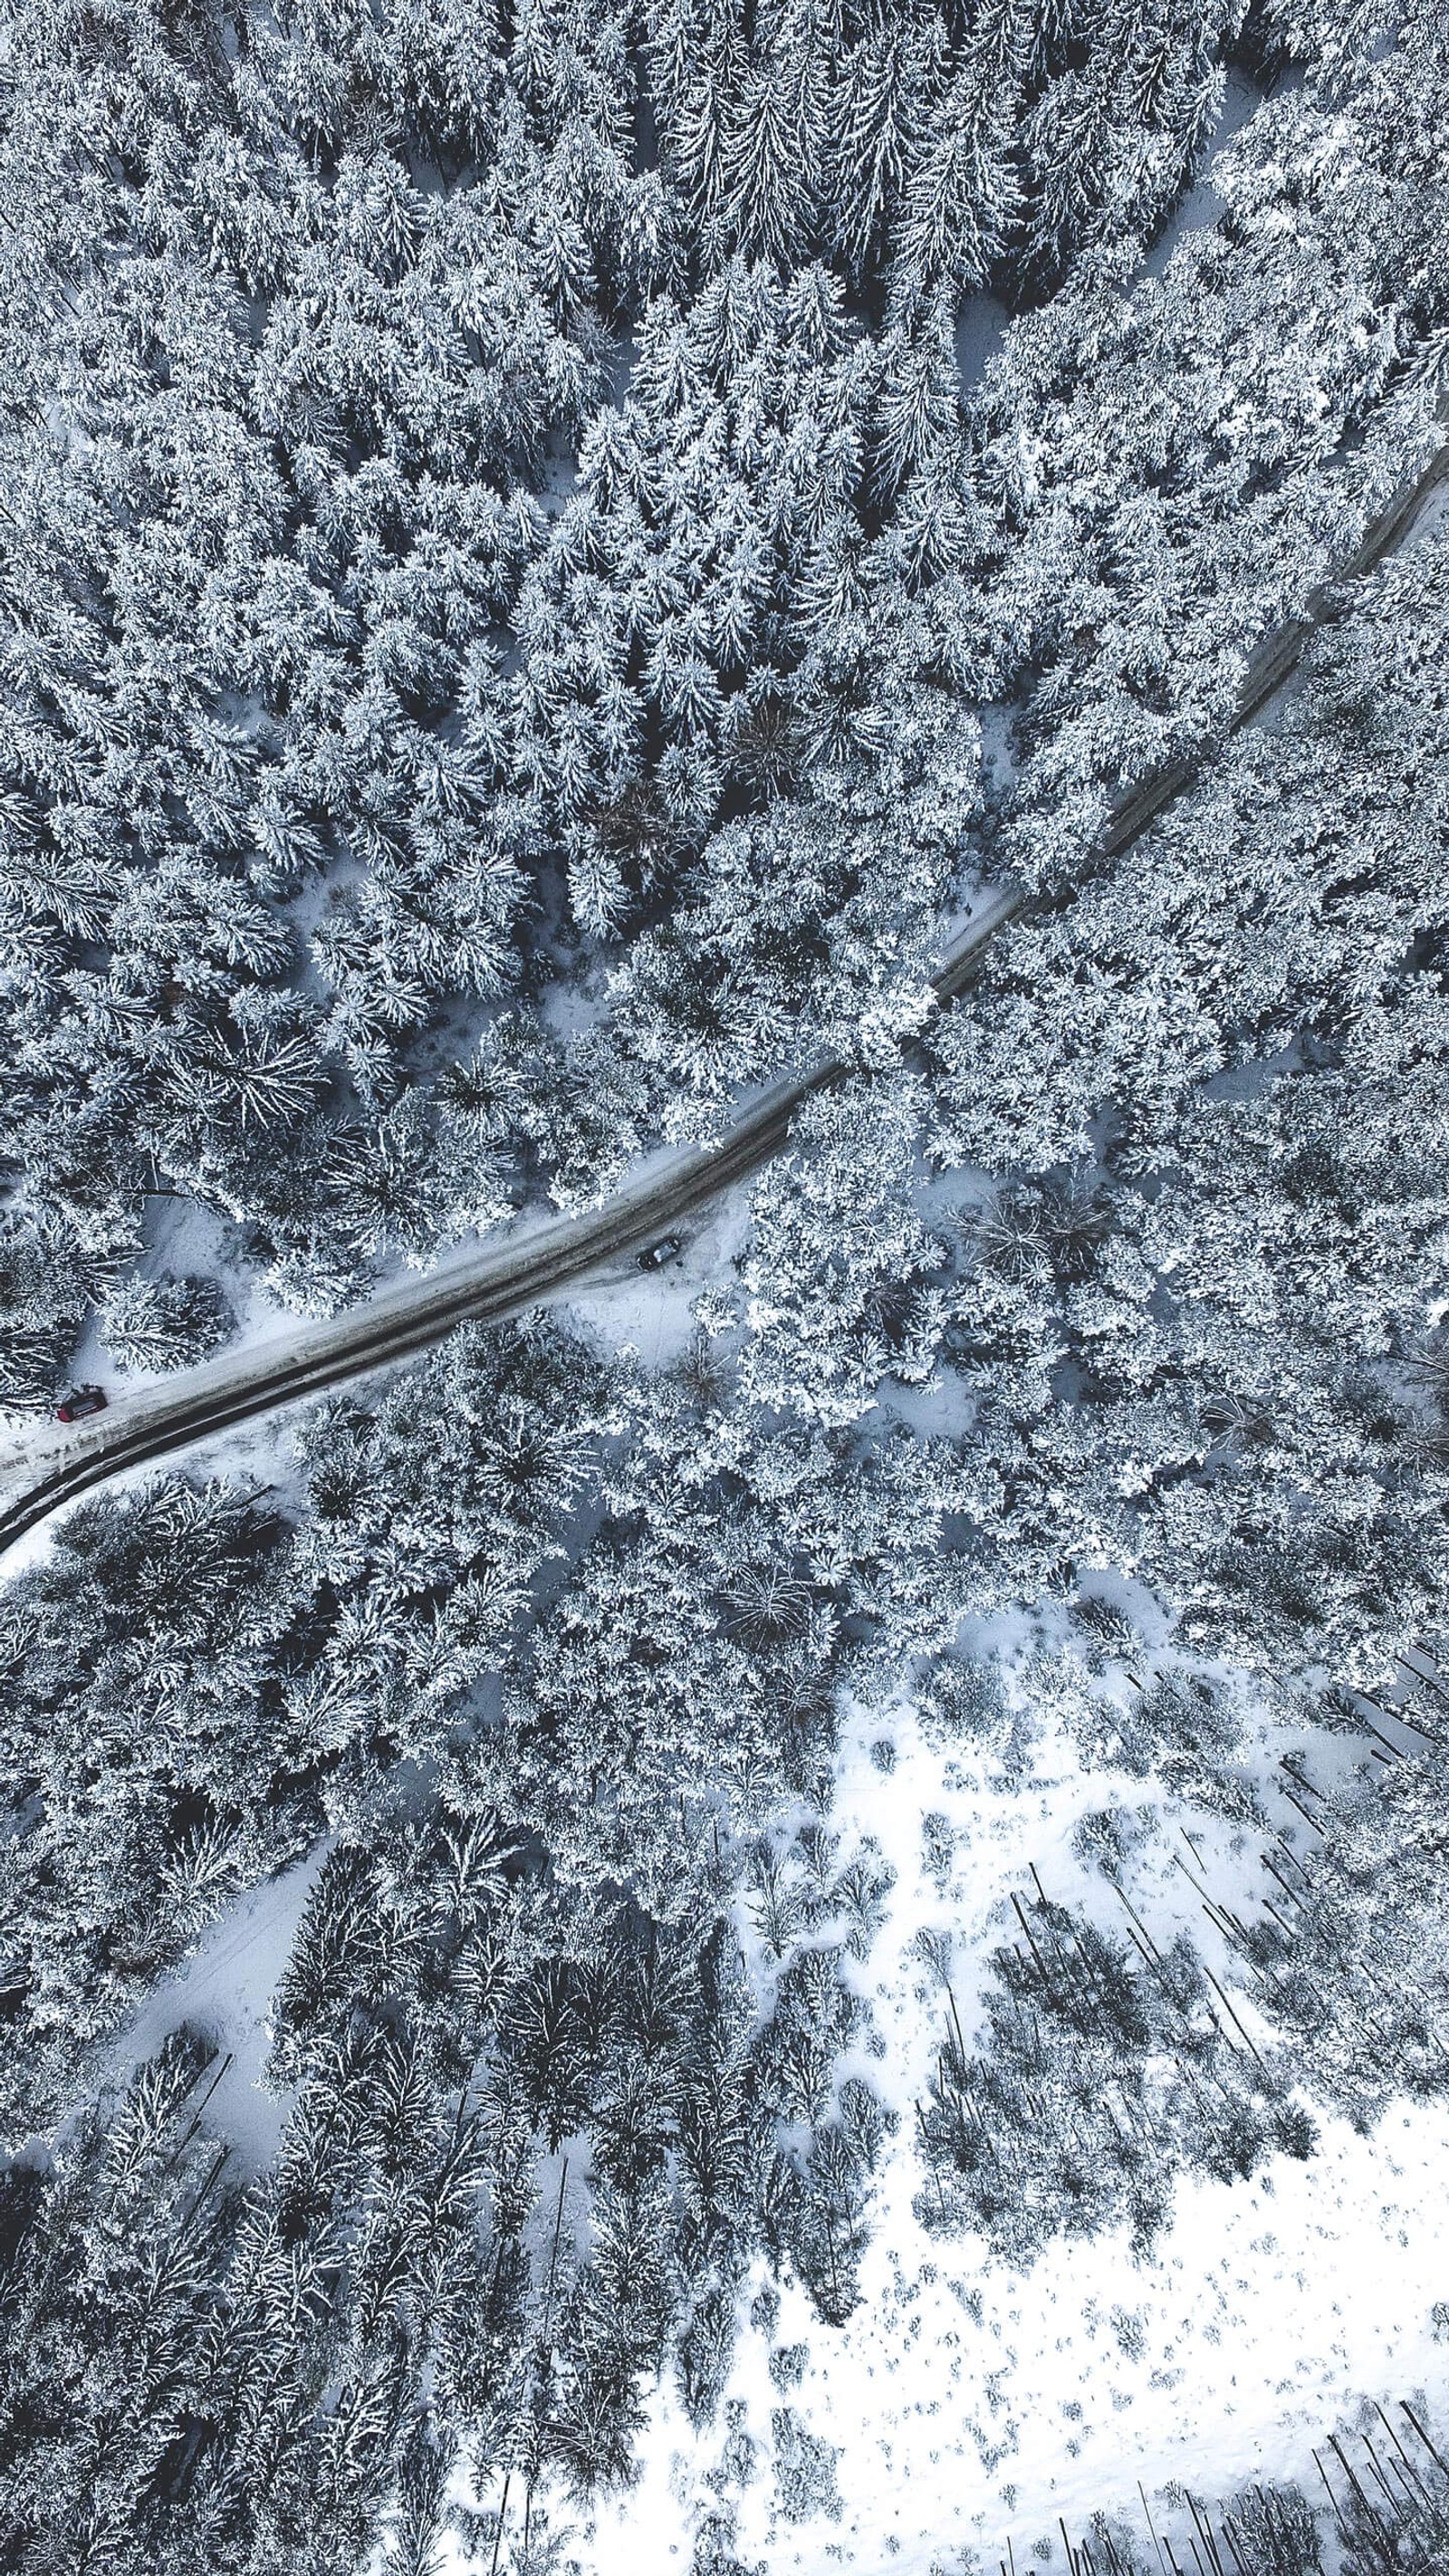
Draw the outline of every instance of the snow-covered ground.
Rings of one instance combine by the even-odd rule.
[[[225,2063],[215,2080],[207,2074],[206,2127],[228,2143],[248,2175],[265,2170],[278,2150],[291,2099],[267,2089],[261,2080],[269,2046],[267,2016],[311,1890],[323,1866],[328,1846],[320,1842],[305,1859],[245,1894],[213,1925],[186,1966],[161,1980],[111,2051],[111,2071],[122,2079],[157,2050],[168,2034],[187,2023],[211,2039]]]
[[[671,2388],[656,2393],[636,2487],[600,2509],[580,2552],[593,2576],[627,2576],[689,2558],[693,2528],[723,2506],[736,2516],[735,2555],[769,2570],[963,2571],[1004,2561],[1064,2565],[1058,2516],[1075,2542],[1095,2509],[1129,2512],[1143,2530],[1137,2485],[1190,2567],[1188,2507],[1165,2488],[1216,2498],[1253,2479],[1315,2480],[1312,2451],[1336,2425],[1357,2422],[1364,2400],[1443,2395],[1449,2363],[1432,2311],[1444,2285],[1449,2108],[1399,2107],[1370,2139],[1330,2117],[1307,2164],[1279,2157],[1253,2182],[1179,2181],[1173,2225],[1149,2259],[1133,2260],[1123,2234],[1052,2243],[1024,2276],[990,2257],[979,2238],[928,2235],[912,2207],[926,2180],[913,2120],[943,2016],[914,1944],[922,1926],[955,1932],[963,1962],[961,2012],[985,1954],[1003,1934],[991,1918],[1034,1861],[1050,1895],[1083,1892],[1070,1829],[1084,1808],[1151,1797],[1151,1784],[1084,1768],[1073,1742],[1048,1732],[1019,1786],[929,1742],[912,1706],[854,1711],[841,1746],[836,1830],[874,1837],[897,1873],[889,1917],[860,1976],[886,2054],[859,2061],[900,2117],[875,2200],[860,2306],[843,2330],[821,2325],[799,2287],[786,2285],[776,2323],[750,2322],[751,2282],[732,2380],[715,2427],[697,2437]],[[837,2508],[792,2520],[773,2463],[783,2406],[832,2455]],[[1165,1803],[1158,1859],[1162,1901],[1190,1919],[1196,1899],[1171,1862],[1175,1807]],[[956,1853],[948,1880],[928,1866],[922,1818],[945,1817]],[[895,1766],[883,1775],[869,1749],[886,1736]]]
[[[1212,183],[1213,163],[1263,103],[1264,91],[1239,67],[1227,73],[1222,109],[1197,180],[1170,217],[1144,260],[1144,274],[1160,277],[1185,233],[1212,228],[1223,212],[1224,201]]]
[[[955,335],[955,355],[963,390],[969,394],[979,387],[987,364],[1000,348],[1010,321],[1008,308],[999,298],[986,292],[977,292],[965,298],[958,316]]]
[[[733,1263],[748,1238],[753,1176],[731,1188],[684,1220],[679,1227],[680,1253],[658,1269],[644,1270],[630,1258],[558,1300],[558,1312],[615,1351],[632,1350],[649,1372],[668,1365],[695,1341],[698,1329],[694,1306],[703,1291],[725,1296],[734,1280]]]
[[[1110,1891],[1073,1851],[1073,1829],[1086,1810],[1124,1806],[1144,1825],[1132,1886],[1159,1939],[1186,1924],[1215,1974],[1233,1970],[1204,1920],[1194,1875],[1234,1909],[1251,1905],[1260,1835],[1163,1796],[1159,1785],[1089,1760],[1072,1725],[1072,1671],[1061,1613],[994,1621],[970,1640],[1013,1661],[1036,1732],[1020,1759],[940,1734],[907,1698],[846,1711],[831,1819],[844,1859],[870,1838],[896,1875],[882,1928],[854,1979],[871,2012],[852,2059],[898,2117],[873,2200],[860,2306],[843,2329],[822,2325],[798,2285],[785,2281],[774,2317],[762,2266],[745,2288],[734,2371],[714,2426],[697,2434],[668,2384],[654,2393],[634,2487],[605,2501],[569,2545],[591,2576],[628,2576],[687,2562],[704,2516],[734,2514],[734,2552],[747,2566],[824,2576],[834,2566],[960,2576],[975,2566],[1063,2564],[1058,2517],[1075,2540],[1099,2507],[1139,2516],[1138,2486],[1188,2566],[1186,2491],[1215,2499],[1252,2478],[1314,2477],[1312,2448],[1372,2399],[1441,2402],[1449,2385],[1443,2318],[1449,2190],[1449,2107],[1398,2106],[1369,2139],[1321,2113],[1318,2151],[1304,2164],[1279,2157],[1252,2183],[1180,2179],[1173,2223],[1148,2258],[1133,2258],[1123,2233],[1050,2244],[1027,2274],[1012,2271],[973,2236],[928,2233],[914,2206],[927,2181],[915,2127],[945,2009],[917,1948],[923,1928],[951,1937],[956,1998],[969,2035],[1008,1896],[1031,1878],[1120,1931]],[[321,1850],[230,1908],[186,1968],[165,1980],[115,2047],[118,2074],[186,2019],[207,2030],[227,2059],[206,2123],[255,2172],[275,2153],[288,2105],[263,2087],[268,2006],[323,1855]],[[575,1296],[575,1313],[654,1364],[684,1344],[700,1279],[721,1276],[743,1231],[745,1190],[711,1209],[678,1265]],[[824,2509],[801,2513],[800,2488],[776,2474],[781,2440],[813,2461]],[[1138,1590],[1102,1579],[1153,1652],[1166,1633]],[[1252,1764],[1266,1793],[1278,1744],[1266,1728]],[[1252,2002],[1237,1988],[1234,2007],[1255,2027]]]
[[[1370,2142],[1331,2122],[1312,2164],[1279,2163],[1253,2184],[1183,2184],[1175,2228],[1152,2261],[1135,2265],[1114,2238],[1051,2249],[1023,2279],[983,2262],[974,2244],[930,2242],[913,2217],[909,2131],[890,2161],[856,2314],[842,2330],[821,2327],[799,2289],[787,2288],[772,2340],[747,2321],[729,2394],[745,2412],[699,2441],[669,2390],[655,2400],[637,2487],[599,2515],[586,2557],[593,2576],[624,2576],[688,2556],[690,2528],[726,2494],[738,2513],[737,2554],[770,2570],[899,2566],[904,2576],[998,2565],[1010,2539],[1019,2569],[1048,2538],[1061,2565],[1058,2516],[1076,2542],[1094,2510],[1121,2511],[1140,2526],[1138,2483],[1189,2567],[1187,2512],[1162,2496],[1171,2482],[1213,2500],[1253,2481],[1292,2476],[1314,2489],[1313,2449],[1337,2423],[1357,2421],[1363,2401],[1443,2389],[1449,2360],[1430,2313],[1443,2273],[1449,2113],[1412,2109]],[[809,2357],[790,2402],[809,2430],[832,2447],[841,2511],[796,2525],[784,2517],[772,2467],[772,2412],[782,2401],[768,2368],[770,2350],[805,2343]],[[730,2436],[741,2423],[753,2445],[753,2477],[717,2483]]]

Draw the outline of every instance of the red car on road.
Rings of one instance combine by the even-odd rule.
[[[92,1385],[73,1389],[56,1406],[56,1416],[62,1423],[71,1423],[106,1408],[108,1398],[101,1388]]]

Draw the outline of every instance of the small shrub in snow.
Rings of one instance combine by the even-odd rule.
[[[724,2410],[726,2437],[717,2473],[711,2482],[722,2490],[731,2487],[742,2489],[752,2483],[757,2473],[759,2447],[747,2429],[748,2408],[741,2399],[727,2400]]]
[[[696,2534],[691,2576],[767,2576],[763,2565],[752,2566],[735,2556],[736,2518],[732,2510],[722,2508],[708,2513]]]
[[[930,1811],[923,1816],[921,1826],[924,1869],[940,1896],[945,1896],[950,1886],[956,1843],[956,1837],[948,1818],[940,1811]]]
[[[1098,1595],[1083,1595],[1071,1604],[1074,1623],[1083,1633],[1089,1657],[1098,1661],[1117,1660],[1140,1649],[1140,1640],[1134,1624],[1121,1608]]]
[[[809,2357],[809,2348],[806,2343],[777,2346],[771,2353],[769,2361],[770,2375],[775,2385],[782,2393],[800,2383]]]
[[[798,2523],[819,2516],[838,2521],[843,2510],[836,2477],[839,2448],[810,2433],[799,2413],[786,2405],[772,2411],[771,2425],[775,2448],[775,2477],[780,2510],[786,2520]]]
[[[751,2324],[756,2331],[766,2335],[773,2334],[780,2312],[780,2297],[778,2289],[772,2281],[767,2281],[751,2302],[750,2314]]]
[[[1037,1729],[1029,1710],[1008,1692],[998,1658],[974,1662],[947,1650],[930,1661],[917,1686],[917,1704],[924,1732],[935,1745],[955,1742],[980,1752],[1006,1780],[1018,1780],[1027,1768]]]
[[[1077,1858],[1086,1865],[1099,1867],[1109,1876],[1118,1878],[1136,1851],[1155,1827],[1148,1810],[1134,1812],[1115,1804],[1111,1808],[1091,1811],[1079,1818],[1073,1834],[1073,1849]]]

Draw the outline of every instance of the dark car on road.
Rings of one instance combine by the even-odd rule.
[[[650,1271],[660,1269],[679,1257],[683,1248],[683,1238],[675,1233],[664,1237],[638,1254],[638,1266],[643,1270]]]

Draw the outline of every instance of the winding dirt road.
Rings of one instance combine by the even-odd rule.
[[[166,1457],[243,1423],[425,1351],[465,1321],[497,1321],[515,1315],[662,1237],[695,1209],[781,1152],[801,1104],[847,1071],[844,1058],[831,1055],[762,1094],[714,1144],[673,1151],[595,1210],[522,1229],[498,1245],[435,1275],[383,1293],[339,1318],[238,1355],[223,1355],[67,1429],[50,1422],[0,1503],[0,1552],[55,1511],[121,1472]],[[1415,527],[1435,489],[1449,477],[1449,444],[1444,444],[1380,514],[1334,585],[1313,595],[1306,616],[1272,632],[1249,658],[1232,720],[1234,731],[1251,720],[1291,675],[1310,635],[1333,614],[1344,584],[1373,572]],[[1191,784],[1212,748],[1156,773],[1118,798],[1099,845],[1104,856],[1120,855]],[[1023,889],[1009,885],[993,891],[947,951],[931,983],[940,1004],[964,990],[991,938],[1027,901]]]

